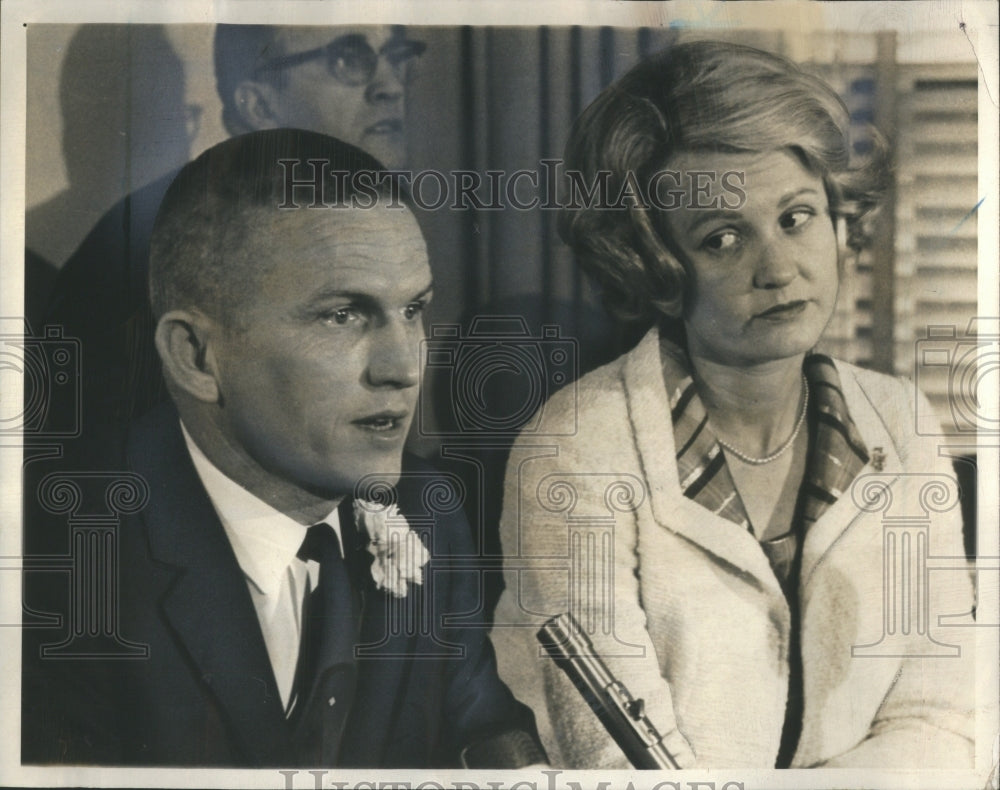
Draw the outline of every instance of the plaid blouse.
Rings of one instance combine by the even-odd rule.
[[[806,470],[791,530],[783,536],[761,544],[783,584],[788,581],[800,536],[838,499],[869,460],[867,448],[848,412],[834,363],[828,356],[812,352],[805,358],[802,369],[811,390],[809,421],[811,438]],[[671,410],[680,486],[685,496],[748,531],[754,532],[726,464],[725,457],[695,386],[685,351],[670,340],[661,339],[663,366]]]

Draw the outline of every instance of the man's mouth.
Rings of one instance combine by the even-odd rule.
[[[794,300],[788,302],[776,305],[762,312],[757,314],[757,318],[776,320],[786,319],[798,316],[805,308],[808,303],[804,300]]]
[[[357,427],[379,434],[389,434],[400,430],[404,424],[408,413],[404,411],[383,411],[360,418],[352,421]]]
[[[396,134],[402,132],[403,124],[400,119],[386,119],[371,125],[365,129],[365,134]]]

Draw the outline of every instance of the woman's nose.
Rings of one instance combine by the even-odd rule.
[[[783,239],[777,239],[764,246],[758,258],[754,271],[754,286],[763,289],[775,289],[785,287],[795,279],[798,273],[800,263],[799,258],[800,252],[793,243]]]

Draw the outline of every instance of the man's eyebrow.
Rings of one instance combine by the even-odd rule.
[[[343,46],[348,44],[353,45],[367,45],[367,36],[359,33],[347,33],[340,36],[336,37],[327,44],[326,47]]]
[[[369,292],[331,286],[317,291],[307,300],[310,305],[319,303],[334,298],[341,298],[364,304],[376,304],[380,301],[377,296]],[[414,301],[425,297],[433,291],[434,285],[433,281],[407,301]]]
[[[432,282],[421,291],[414,296],[411,301],[420,299],[425,297],[432,293],[434,289],[434,283]]]

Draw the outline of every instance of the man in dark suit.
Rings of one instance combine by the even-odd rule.
[[[260,131],[219,144],[183,169],[166,194],[152,234],[150,284],[157,345],[171,399],[133,424],[123,447],[110,449],[102,466],[47,475],[38,486],[39,503],[51,513],[72,513],[74,559],[80,559],[83,545],[110,546],[110,574],[77,561],[65,588],[44,580],[49,599],[25,596],[32,611],[63,614],[65,628],[25,630],[22,755],[26,762],[255,766],[318,765],[402,767],[459,766],[517,767],[544,761],[531,716],[499,680],[491,647],[479,619],[479,580],[458,490],[416,458],[403,460],[403,446],[416,404],[421,367],[422,315],[433,288],[425,245],[415,218],[373,158],[338,140],[304,131]],[[78,516],[86,501],[120,514],[120,526],[95,543],[77,538],[96,521]],[[102,628],[80,621],[108,609]]]

